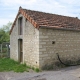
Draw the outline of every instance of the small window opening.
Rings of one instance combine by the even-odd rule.
[[[19,35],[22,35],[23,32],[21,31],[23,31],[22,26],[22,18],[21,16],[18,20],[18,23]]]
[[[52,44],[55,44],[55,41],[52,41]]]

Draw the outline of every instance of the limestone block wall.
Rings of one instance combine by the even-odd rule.
[[[23,49],[23,63],[27,63],[25,64],[35,67],[39,67],[39,30],[34,27],[24,16],[20,14],[18,17],[19,19],[19,17],[23,17],[22,20],[23,24],[22,22],[23,31],[23,35],[19,35],[18,32],[18,18],[12,32],[10,36],[10,48],[11,46],[10,51],[10,58],[11,58],[17,61],[19,60],[19,57],[18,46],[19,48],[18,43],[18,39],[22,39],[23,41],[23,47],[22,45]]]
[[[68,60],[75,61],[80,60],[80,32],[79,31],[75,31],[61,30],[49,29],[45,28],[44,30],[44,28],[40,28],[39,31],[39,55],[40,67],[42,67],[46,65],[50,65],[56,63],[54,62],[58,61],[56,53],[58,53],[59,54],[61,59],[64,60]]]
[[[16,25],[14,27],[12,32],[10,36],[10,58],[16,60],[17,62],[18,58],[18,30],[17,23],[19,22],[16,22]]]
[[[24,52],[23,50],[24,58],[24,63],[26,63],[28,65],[35,67],[39,67],[39,30],[34,27],[28,20],[26,20],[24,28],[24,32],[23,41],[23,48]]]
[[[23,35],[18,35],[18,19],[17,20],[12,32],[10,36],[10,58],[14,59],[14,60],[18,61],[18,55],[19,57],[18,48],[18,39],[23,39],[23,63],[27,63],[25,64],[36,67],[41,68],[47,65],[55,64],[56,61],[58,61],[56,53],[58,53],[59,54],[61,59],[64,60],[70,60],[75,61],[80,60],[80,32],[78,31],[61,30],[43,28],[39,28],[39,30],[34,27],[28,20],[23,17]],[[20,17],[22,16],[21,13],[18,17],[18,18]]]
[[[18,40],[19,38],[23,39],[23,36],[22,35],[18,35],[18,20],[17,18],[16,24],[15,24],[13,29],[10,35],[10,58],[15,60],[18,61],[19,60],[18,57]],[[21,15],[21,13],[18,17],[18,18],[23,16]],[[24,20],[24,17],[23,18]]]

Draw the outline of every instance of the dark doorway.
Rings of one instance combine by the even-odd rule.
[[[22,25],[22,18],[21,16],[18,20],[18,30],[19,28],[18,32],[19,30],[19,35],[22,35],[23,31],[22,33],[23,30]]]
[[[18,56],[19,62],[22,62],[23,60],[23,41],[24,40],[20,39],[18,41],[18,50],[19,48],[18,52]]]

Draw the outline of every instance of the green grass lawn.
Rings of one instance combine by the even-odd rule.
[[[28,73],[30,68],[31,69],[28,65],[27,67],[26,64],[20,64],[20,63],[8,58],[0,58],[0,72],[7,71],[22,72],[27,71]],[[35,69],[34,71],[39,72],[39,69]]]

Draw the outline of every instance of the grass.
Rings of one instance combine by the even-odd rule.
[[[40,72],[39,68],[37,68],[31,67],[33,68],[30,68],[36,72]]]
[[[8,58],[0,58],[0,72],[9,71],[20,72],[24,72],[25,71],[29,72],[29,69],[31,69],[30,66],[25,65],[27,64],[20,64],[20,63]],[[39,72],[38,68],[37,68],[33,71]]]
[[[40,72],[39,68],[35,68],[35,72]]]

